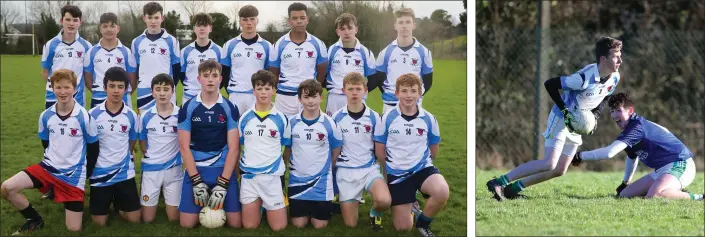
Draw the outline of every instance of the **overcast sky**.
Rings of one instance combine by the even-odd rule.
[[[235,3],[241,6],[251,4],[257,7],[260,13],[259,15],[260,21],[258,28],[262,29],[268,22],[275,21],[279,21],[287,15],[287,9],[288,5],[297,1],[211,1],[212,9],[230,16],[230,10]],[[413,8],[418,18],[429,17],[434,10],[439,9],[446,10],[452,17],[453,24],[458,24],[458,15],[464,11],[462,1],[394,1],[395,6],[399,6],[403,3],[405,7]],[[175,10],[181,14],[182,21],[188,22],[187,16],[183,12],[181,5],[178,1],[157,1],[164,6],[165,11]],[[20,16],[15,23],[24,23],[24,11],[25,1],[10,1],[12,6],[20,9]],[[126,1],[103,1],[109,11],[113,11],[117,14],[118,4],[123,5]],[[78,1],[80,6],[85,7],[98,2],[96,1]],[[311,6],[311,1],[299,1],[305,4]],[[28,1],[26,6],[31,7],[32,1]],[[2,7],[5,7],[7,2],[3,0]],[[148,1],[141,1],[145,3]]]

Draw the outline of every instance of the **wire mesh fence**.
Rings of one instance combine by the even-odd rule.
[[[492,168],[513,168],[528,161],[540,158],[544,143],[541,133],[545,130],[546,117],[553,103],[545,92],[543,82],[552,77],[570,74],[595,61],[594,44],[600,36],[617,37],[623,41],[622,57],[624,62],[620,67],[621,80],[616,92],[628,92],[634,101],[636,112],[648,119],[665,127],[679,138],[693,152],[698,171],[705,167],[703,160],[705,153],[704,101],[705,95],[705,31],[642,30],[638,33],[588,32],[581,28],[543,30],[545,43],[540,47],[537,29],[515,29],[486,27],[477,29],[476,60],[476,147],[477,167],[485,169]],[[608,145],[614,141],[621,131],[608,115],[606,107],[594,136],[584,136],[580,150],[594,149]],[[623,169],[625,153],[621,153],[609,161],[589,162],[582,167],[590,170],[607,171]],[[546,65],[547,78],[537,78],[539,62]],[[539,48],[543,53],[544,57],[539,57]]]

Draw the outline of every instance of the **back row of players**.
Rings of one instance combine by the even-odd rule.
[[[81,14],[76,6],[67,6],[62,9],[63,32],[45,46],[42,64],[46,76],[51,75],[47,84],[47,110],[40,115],[39,134],[45,149],[43,161],[20,172],[2,184],[2,195],[20,211],[27,221],[17,233],[38,229],[44,226],[42,218],[21,193],[21,189],[38,188],[42,193],[53,192],[54,201],[65,203],[67,229],[80,231],[86,178],[90,180],[91,194],[89,206],[94,223],[105,226],[111,203],[125,219],[134,222],[154,220],[160,191],[164,192],[168,220],[179,220],[182,227],[195,227],[198,222],[197,214],[203,206],[225,210],[229,226],[251,228],[259,227],[261,206],[267,210],[267,219],[272,230],[281,230],[287,226],[287,201],[292,223],[302,228],[310,221],[315,228],[324,228],[331,216],[334,190],[338,185],[344,222],[349,226],[356,226],[363,189],[371,194],[374,201],[370,214],[371,228],[380,229],[382,212],[391,206],[394,226],[398,230],[416,229],[424,236],[433,235],[429,228],[431,220],[444,207],[449,195],[448,184],[431,162],[437,155],[440,138],[438,124],[434,116],[420,107],[421,96],[430,86],[432,68],[430,52],[411,36],[414,16],[410,9],[398,10],[395,25],[399,37],[380,53],[375,67],[373,54],[356,40],[356,21],[354,16],[345,13],[335,21],[340,40],[327,51],[322,42],[306,32],[306,6],[297,2],[289,6],[289,20],[292,30],[273,46],[256,34],[257,9],[247,5],[239,11],[243,34],[227,42],[222,49],[209,40],[210,18],[205,14],[195,15],[193,22],[197,40],[179,53],[178,42],[160,27],[162,7],[156,2],[145,4],[143,17],[149,29],[133,41],[131,50],[121,45],[116,36],[119,29],[115,15],[107,12],[100,18],[101,40],[94,48],[76,34]],[[376,87],[382,89],[385,114],[381,116],[364,104],[367,92]],[[137,194],[133,149],[138,140],[143,154],[141,194]],[[83,96],[81,76],[92,89],[91,110],[87,112],[81,105]],[[185,84],[182,108],[175,105],[174,90],[177,80]],[[140,116],[129,108],[131,88],[137,88]],[[324,82],[329,90],[326,116],[319,111]],[[422,212],[415,204],[417,189],[428,199]],[[290,171],[287,200],[283,192],[286,165]],[[228,86],[229,102],[219,93],[221,86]],[[74,33],[75,41],[66,43],[68,33]],[[183,178],[182,164],[189,178]],[[276,90],[276,103],[271,102]],[[229,182],[236,177],[241,182]]]

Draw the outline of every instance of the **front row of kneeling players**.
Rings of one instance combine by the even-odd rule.
[[[227,224],[232,227],[258,228],[260,221],[260,208],[265,208],[269,227],[279,231],[287,226],[287,201],[292,224],[300,228],[311,222],[314,228],[324,228],[330,219],[333,207],[333,181],[339,185],[342,215],[346,225],[352,227],[357,225],[359,203],[363,190],[370,193],[374,201],[370,214],[370,224],[375,229],[380,229],[382,212],[391,207],[394,228],[398,230],[417,229],[424,236],[432,235],[429,225],[433,217],[444,207],[449,195],[448,184],[431,162],[437,155],[440,138],[439,128],[435,117],[415,104],[421,95],[421,79],[411,74],[402,75],[396,82],[396,92],[401,101],[396,108],[381,116],[362,103],[367,91],[365,78],[357,73],[348,74],[343,81],[348,105],[331,116],[321,113],[322,86],[314,80],[304,81],[296,92],[305,110],[289,119],[272,104],[275,76],[264,69],[251,76],[256,103],[241,115],[234,105],[219,94],[221,68],[217,62],[210,60],[199,64],[198,79],[203,88],[200,94],[179,107],[171,103],[174,81],[166,74],[157,75],[150,85],[157,105],[139,116],[121,101],[128,85],[127,73],[118,67],[107,70],[104,83],[108,96],[107,101],[87,112],[72,99],[77,79],[70,70],[57,70],[51,77],[51,84],[57,96],[58,103],[40,114],[39,136],[45,149],[43,162],[31,166],[2,183],[2,194],[28,220],[18,232],[30,231],[43,227],[43,219],[19,191],[34,187],[44,193],[54,189],[54,201],[65,203],[67,228],[72,231],[81,230],[85,178],[89,179],[91,190],[89,207],[94,223],[105,226],[111,203],[129,222],[153,222],[161,190],[164,194],[169,221],[179,220],[182,227],[195,227],[198,223],[198,212],[205,206],[226,211]],[[143,153],[141,195],[137,193],[134,161],[132,151],[137,140]],[[411,207],[418,189],[428,198],[423,211]],[[287,200],[283,191],[286,164],[290,171]],[[333,177],[333,167],[337,168],[337,175]]]

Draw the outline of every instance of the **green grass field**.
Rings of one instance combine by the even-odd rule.
[[[494,176],[498,176],[507,171],[487,171],[476,169],[476,236],[498,235],[521,236],[541,236],[552,235],[565,236],[588,235],[615,236],[619,235],[628,236],[648,235],[657,236],[701,236],[705,235],[704,210],[703,201],[654,199],[614,199],[615,190],[623,178],[623,172],[598,173],[594,172],[569,172],[564,176],[532,187],[522,192],[528,199],[511,200],[500,203],[493,199],[487,190],[485,183]],[[703,194],[704,180],[703,174],[699,173],[692,184],[685,188],[690,192]],[[635,180],[646,174],[645,172],[635,174]]]
[[[435,82],[432,89],[424,100],[424,108],[436,115],[440,124],[442,140],[438,157],[434,163],[444,175],[450,186],[451,195],[446,207],[434,220],[432,228],[437,235],[458,236],[467,234],[466,145],[466,85],[466,61],[454,61],[434,60]],[[0,176],[3,181],[29,165],[40,162],[42,157],[41,144],[37,137],[37,123],[39,114],[44,110],[44,80],[40,76],[40,57],[3,55],[1,59],[2,72],[0,82],[1,120],[0,151]],[[384,213],[384,231],[374,232],[370,230],[366,217],[371,206],[370,196],[366,196],[367,203],[360,208],[360,222],[356,229],[345,228],[340,214],[334,216],[325,230],[315,230],[310,227],[299,230],[289,224],[286,230],[279,233],[271,232],[264,219],[259,229],[251,231],[227,228],[213,229],[198,228],[190,230],[180,228],[178,223],[168,223],[161,200],[156,222],[149,224],[130,224],[114,215],[110,217],[107,227],[101,229],[91,223],[87,202],[85,203],[83,231],[78,233],[68,233],[65,228],[63,205],[41,200],[41,194],[35,190],[27,190],[23,193],[44,218],[46,224],[45,228],[31,235],[116,236],[139,236],[248,235],[275,235],[290,236],[294,235],[337,236],[399,235],[393,229],[390,210]],[[0,235],[9,235],[18,229],[24,222],[22,216],[5,200],[1,200],[0,209],[3,213],[0,222]],[[369,95],[368,106],[381,113],[382,105],[378,89]],[[417,232],[401,233],[412,237]],[[139,170],[139,154],[136,161]],[[179,92],[177,100],[182,99]],[[137,181],[139,186],[139,175],[138,171]]]

